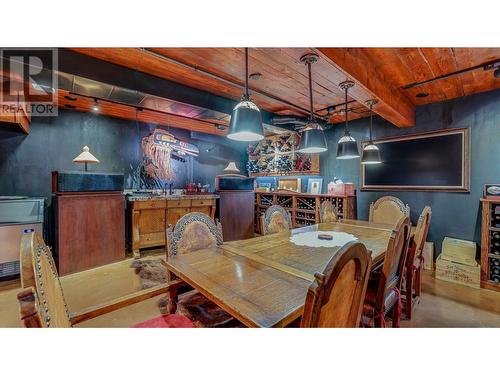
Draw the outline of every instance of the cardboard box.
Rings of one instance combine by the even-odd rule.
[[[433,270],[434,268],[434,243],[432,242],[425,242],[423,251],[424,261],[424,269],[427,270]]]
[[[442,244],[442,250],[441,255],[443,260],[446,260],[468,265],[473,266],[477,264],[476,259],[476,251],[477,247],[475,242],[446,237],[445,237]]]
[[[329,184],[328,187],[328,194],[344,196],[351,196],[355,195],[355,185],[352,183],[342,183],[340,184]]]
[[[436,262],[436,268],[435,277],[438,279],[455,283],[478,289],[480,288],[480,267],[477,262],[473,265],[463,264],[443,259],[441,253]]]

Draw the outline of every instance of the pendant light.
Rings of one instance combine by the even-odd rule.
[[[234,107],[230,121],[229,127],[229,131],[227,135],[229,139],[240,141],[261,141],[264,137],[261,114],[259,109],[250,99],[248,84],[248,48],[245,48],[245,90],[240,102]]]
[[[368,143],[364,146],[361,161],[362,164],[380,164],[381,162],[380,154],[378,146],[373,143],[372,134],[373,107],[379,101],[375,99],[370,100],[366,101],[366,105],[368,105],[370,109],[370,126],[369,131],[370,139]]]
[[[348,127],[348,89],[354,86],[354,82],[349,80],[342,82],[339,86],[345,90],[345,124],[344,135],[340,139],[338,143],[337,150],[337,159],[348,159],[359,158],[359,153],[356,141],[350,134]]]
[[[301,140],[298,152],[305,153],[318,153],[326,151],[328,150],[325,136],[322,128],[316,121],[313,110],[312,83],[311,65],[316,62],[319,58],[317,54],[307,54],[301,57],[300,61],[306,64],[308,68],[309,90],[310,112],[310,117],[308,122],[302,132]]]

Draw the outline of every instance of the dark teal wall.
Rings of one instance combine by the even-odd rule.
[[[437,246],[437,255],[440,251],[443,238],[448,236],[480,242],[480,206],[479,201],[482,196],[482,190],[485,183],[500,183],[500,90],[461,98],[451,101],[416,107],[416,125],[408,129],[399,129],[379,118],[374,119],[374,138],[378,138],[444,129],[469,127],[471,131],[471,188],[470,193],[418,192],[360,192],[360,167],[359,160],[336,160],[335,155],[337,142],[343,132],[343,126],[337,126],[326,131],[329,149],[328,153],[320,157],[320,169],[324,180],[322,192],[326,192],[326,184],[336,176],[347,182],[355,182],[357,189],[357,202],[358,218],[367,220],[370,203],[387,194],[394,195],[410,205],[412,222],[416,222],[421,211],[425,205],[432,206],[433,214],[429,237]],[[363,119],[350,122],[350,131],[358,142],[368,139],[368,119]],[[443,157],[446,157],[446,150],[443,150]]]
[[[74,164],[72,160],[84,145],[88,145],[93,153],[102,163],[89,166],[89,169],[97,171],[120,172],[125,174],[126,188],[137,188],[132,179],[132,174],[141,159],[140,140],[156,127],[156,126],[87,113],[65,110],[60,110],[59,116],[54,118],[33,118],[28,135],[6,130],[8,126],[0,126],[0,195],[51,196],[51,170],[81,170],[82,166]],[[215,175],[220,174],[227,164],[227,160],[235,160],[240,167],[245,165],[246,158],[245,145],[229,142],[225,144],[211,141],[192,140],[189,132],[171,128],[171,132],[179,138],[198,145],[201,155],[197,158],[188,157],[186,163],[173,161],[176,178],[173,186],[180,189],[188,182],[199,182],[203,184],[210,184],[213,190]]]

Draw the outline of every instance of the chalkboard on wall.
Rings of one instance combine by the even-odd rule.
[[[434,191],[469,192],[470,187],[469,130],[465,128],[409,135],[398,137],[382,139],[373,142],[379,147],[382,164],[360,165],[362,185],[361,190],[370,191],[376,190],[383,191]]]

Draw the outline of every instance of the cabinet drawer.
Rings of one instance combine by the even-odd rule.
[[[167,207],[190,207],[191,205],[191,200],[189,199],[177,199],[175,200],[167,200]]]
[[[192,207],[206,206],[210,206],[215,205],[215,200],[213,199],[198,199],[192,201]]]
[[[163,230],[162,232],[152,233],[141,235],[140,236],[140,246],[143,247],[147,247],[160,246],[165,245],[165,233]]]
[[[164,200],[147,200],[145,201],[137,201],[133,203],[133,208],[136,209],[148,209],[161,208],[165,208],[166,206],[166,201]]]

